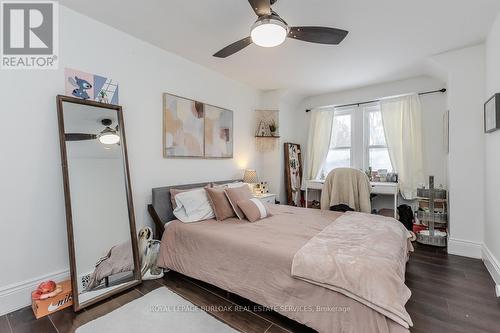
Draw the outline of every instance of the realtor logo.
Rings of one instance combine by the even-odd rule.
[[[58,3],[51,1],[28,2],[22,1],[0,1],[1,11],[1,69],[57,69],[58,59]]]

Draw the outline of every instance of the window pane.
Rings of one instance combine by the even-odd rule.
[[[325,164],[324,168],[323,168],[325,175],[329,173],[333,169],[341,167],[351,167],[350,156],[350,149],[334,149],[336,150],[331,149],[328,154]]]
[[[345,114],[343,115],[335,115],[333,122],[331,144],[331,148],[340,147],[351,147],[351,114]]]
[[[371,166],[373,170],[385,169],[389,172],[393,171],[389,156],[388,149],[386,148],[370,148],[369,151],[369,166]]]
[[[386,144],[381,113],[380,111],[368,112],[369,124],[368,122],[369,128],[369,145],[377,145],[386,146]]]

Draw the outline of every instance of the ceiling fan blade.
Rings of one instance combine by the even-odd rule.
[[[257,15],[260,16],[271,15],[271,1],[269,0],[248,0],[248,1]]]
[[[253,43],[251,37],[247,37],[245,38],[240,40],[222,49],[213,55],[215,57],[221,58],[225,58],[243,49]]]
[[[287,37],[303,41],[315,43],[336,45],[343,41],[349,32],[344,30],[333,28],[325,27],[307,26],[302,27],[291,27],[289,33]]]
[[[97,138],[97,135],[93,134],[81,133],[66,133],[65,136],[65,140],[68,141],[76,141],[93,140]]]

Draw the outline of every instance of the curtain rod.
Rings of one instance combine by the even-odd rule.
[[[339,108],[353,106],[357,106],[379,102],[382,100],[378,99],[376,100],[368,101],[355,103],[343,105],[335,106],[335,108]],[[440,93],[444,93],[448,90],[445,88],[441,88],[443,89],[438,90],[423,92],[417,94],[420,96],[429,94]],[[306,112],[310,112],[311,110],[312,109],[307,109]]]

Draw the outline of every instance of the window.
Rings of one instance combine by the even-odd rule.
[[[326,175],[331,169],[342,167],[351,167],[352,152],[351,148],[352,132],[352,115],[350,111],[334,111],[335,113],[332,129],[332,133],[330,141],[330,149],[323,169]]]
[[[389,154],[389,151],[386,143],[382,117],[379,106],[371,107],[365,108],[365,119],[366,124],[365,129],[367,141],[366,147],[367,151],[367,159],[368,163],[365,163],[365,169],[371,166],[373,170],[385,169],[389,172],[393,172]]]
[[[321,174],[325,176],[333,169],[341,167],[351,167],[366,170],[371,166],[373,170],[386,169],[391,173],[393,170],[390,160],[388,147],[385,140],[385,136],[380,108],[378,104],[372,104],[367,106],[353,107],[341,109],[336,109],[332,129],[332,133],[330,141],[330,148]]]

